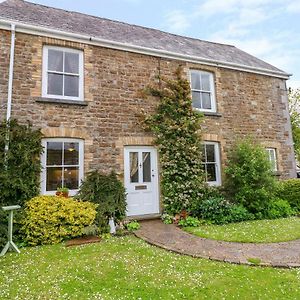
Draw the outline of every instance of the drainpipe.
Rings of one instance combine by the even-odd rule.
[[[9,73],[8,88],[7,109],[6,121],[7,123],[6,133],[5,152],[5,161],[7,158],[7,153],[9,149],[9,131],[10,129],[9,122],[11,118],[12,97],[13,81],[14,58],[15,48],[15,24],[11,24],[11,43],[10,54]],[[5,166],[7,167],[6,164],[5,162]]]

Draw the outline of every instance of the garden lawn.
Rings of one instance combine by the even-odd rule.
[[[202,225],[198,227],[191,227],[183,228],[187,231],[201,237],[225,241],[239,242],[260,243],[282,242],[291,240],[300,239],[300,217],[292,217],[273,220],[260,220],[228,224],[224,225]]]
[[[73,299],[179,299],[298,299],[300,295],[300,269],[282,269],[254,267],[217,262],[175,254],[149,245],[133,236],[118,238],[112,238],[99,243],[77,247],[65,248],[63,244],[23,249],[20,255],[11,253],[0,259],[0,299]]]

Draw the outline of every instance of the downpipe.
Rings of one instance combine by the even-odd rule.
[[[10,57],[9,70],[8,91],[7,105],[6,124],[6,128],[5,147],[4,151],[5,157],[5,168],[7,169],[7,158],[9,148],[10,140],[10,124],[12,105],[12,97],[13,85],[14,65],[15,44],[15,24],[11,24],[11,40]]]

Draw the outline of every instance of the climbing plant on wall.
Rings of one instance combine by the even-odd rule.
[[[149,116],[145,116],[144,124],[146,129],[150,130],[154,135],[159,154],[161,167],[161,185],[164,208],[168,213],[174,213],[179,212],[183,209],[188,209],[190,204],[197,199],[202,196],[206,186],[202,164],[202,158],[201,127],[202,115],[192,109],[192,102],[190,94],[190,84],[182,75],[182,71],[180,67],[176,72],[176,79],[172,80],[160,77],[161,83],[159,87],[149,87],[145,90],[147,95],[159,98],[159,103],[155,113]]]

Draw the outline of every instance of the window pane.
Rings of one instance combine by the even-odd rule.
[[[65,96],[70,96],[79,97],[79,77],[77,76],[69,76],[65,75],[64,78],[65,78],[64,95]]]
[[[202,103],[203,107],[201,108],[205,109],[209,109],[213,108],[211,106],[211,97],[210,93],[202,93]]]
[[[210,75],[208,74],[201,74],[201,85],[202,85],[201,89],[205,91],[209,91],[211,90],[210,87]]]
[[[79,143],[76,143],[72,142],[70,143],[64,143],[64,165],[78,165],[79,163]]]
[[[275,161],[275,151],[272,149],[270,149],[269,152],[270,159],[271,161]]]
[[[196,108],[200,108],[198,109],[202,108],[201,101],[201,92],[192,92],[192,99],[193,107]]]
[[[48,89],[47,93],[51,95],[63,95],[63,75],[57,74],[48,73]]]
[[[62,186],[62,168],[56,167],[49,167],[47,168],[46,183],[46,191],[56,191],[57,189],[58,188]]]
[[[48,70],[51,71],[63,72],[63,52],[61,51],[49,49],[48,52]]]
[[[79,54],[77,53],[67,53],[66,51],[65,56],[65,67],[64,72],[66,73],[70,73],[79,74]]]
[[[272,171],[276,171],[277,169],[276,161],[272,160],[271,159],[270,165],[271,163],[271,169]]]
[[[208,182],[217,181],[216,172],[216,164],[206,164],[207,172],[207,180]]]
[[[46,163],[48,166],[51,165],[62,165],[62,143],[60,142],[47,142],[47,159]]]
[[[130,152],[130,182],[135,183],[139,182],[138,165],[138,152]]]
[[[205,145],[206,147],[206,158],[207,160],[205,161],[210,162],[215,162],[215,147],[214,145],[210,145],[209,144]]]
[[[143,152],[142,157],[143,155],[143,182],[151,182],[151,156],[150,152]]]
[[[66,167],[68,168],[64,168],[64,187],[66,187],[71,190],[78,189],[79,187],[79,168],[77,167]]]
[[[198,72],[193,72],[191,73],[192,85],[192,89],[196,89],[200,90],[201,89],[200,84],[200,73]]]

